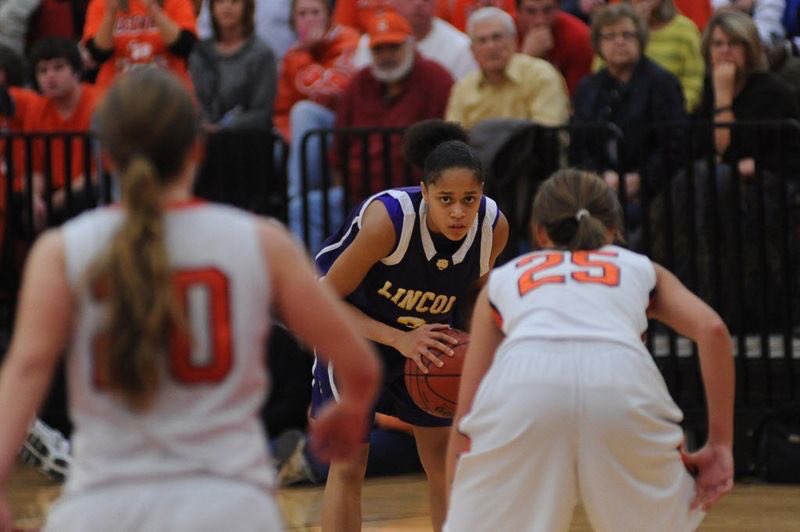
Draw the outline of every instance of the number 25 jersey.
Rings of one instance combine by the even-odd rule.
[[[526,339],[565,340],[597,340],[621,343],[643,351],[642,336],[647,330],[646,312],[656,280],[655,270],[649,258],[617,246],[608,245],[596,250],[587,251],[541,250],[523,255],[494,270],[490,275],[488,286],[488,296],[494,315],[508,342]]]

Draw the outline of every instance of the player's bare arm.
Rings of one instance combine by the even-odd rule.
[[[465,359],[461,377],[456,411],[453,420],[446,461],[446,484],[448,492],[448,498],[453,479],[458,456],[469,448],[469,439],[458,430],[461,419],[470,411],[474,397],[481,382],[492,363],[497,348],[502,341],[504,336],[493,320],[486,287],[484,287],[478,297],[472,318],[470,344]]]
[[[265,253],[269,264],[275,303],[287,326],[305,341],[320,348],[319,352],[323,353],[336,364],[337,374],[342,382],[342,399],[319,415],[314,426],[313,446],[322,459],[344,459],[357,450],[367,428],[363,422],[375,398],[380,380],[380,364],[373,350],[361,336],[343,309],[344,305],[328,286],[317,281],[310,261],[294,243],[286,231],[275,222],[266,222],[260,226]]]
[[[5,486],[18,450],[37,409],[47,393],[52,374],[69,336],[72,304],[72,296],[66,280],[63,237],[59,231],[51,231],[44,234],[34,246],[28,259],[23,280],[12,343],[6,357],[0,377],[0,425],[4,428],[0,432],[0,486]]]
[[[734,372],[731,341],[729,331],[717,313],[691,292],[671,273],[659,265],[655,265],[657,276],[656,293],[648,315],[665,323],[679,333],[694,340],[698,345],[701,370],[707,399],[708,419],[708,440],[705,446],[695,453],[682,455],[688,467],[697,470],[697,494],[691,506],[706,510],[733,487],[733,462],[731,449],[733,438]]]

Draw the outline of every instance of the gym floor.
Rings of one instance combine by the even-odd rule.
[[[797,532],[800,528],[800,485],[770,485],[741,479],[732,492],[709,513],[699,530],[703,532]],[[419,475],[367,479],[363,492],[363,530],[374,532],[406,532],[429,531],[430,525],[427,510],[427,489],[424,477]],[[17,520],[16,525],[23,530],[35,530],[42,525],[48,505],[59,493],[59,486],[50,481],[37,471],[27,466],[18,466],[10,482],[9,495]],[[321,486],[298,486],[281,489],[278,496],[286,524],[286,531],[320,532],[319,516],[323,490]],[[588,532],[592,530],[583,512],[578,507],[570,532]]]

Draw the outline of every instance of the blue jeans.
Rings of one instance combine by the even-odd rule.
[[[304,232],[303,213],[303,198],[298,196],[289,200],[288,218],[291,232],[303,241],[307,246],[309,251],[314,255],[321,249],[324,240],[328,234],[335,232],[344,221],[344,193],[342,187],[333,187],[327,191],[327,196],[329,208],[328,227],[326,232],[323,204],[324,197],[322,190],[312,190],[305,195],[308,203],[308,232]]]
[[[288,176],[287,190],[289,201],[289,227],[296,236],[305,241],[312,253],[318,251],[325,236],[322,208],[322,185],[323,165],[326,164],[325,154],[321,152],[320,136],[316,135],[308,139],[305,155],[302,151],[302,138],[310,130],[317,129],[332,128],[335,121],[335,113],[327,108],[311,101],[303,100],[296,103],[290,111],[291,141],[288,164]],[[342,191],[338,188],[331,188],[327,194],[330,207],[329,229],[333,232],[342,222]],[[301,161],[304,154],[306,161],[306,194],[308,201],[309,221],[308,234],[304,231],[302,218],[303,204],[301,196],[303,190]]]

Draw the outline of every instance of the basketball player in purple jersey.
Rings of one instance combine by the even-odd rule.
[[[478,155],[466,142],[466,133],[457,125],[435,120],[420,123],[408,130],[404,147],[407,160],[424,170],[421,186],[387,190],[365,200],[325,244],[315,259],[328,284],[345,299],[364,336],[376,343],[384,362],[385,376],[381,395],[374,410],[395,416],[412,425],[422,466],[429,480],[432,527],[440,531],[445,511],[444,461],[450,421],[427,414],[414,404],[403,384],[403,366],[410,357],[425,371],[423,358],[442,364],[433,350],[450,354],[451,337],[443,332],[451,323],[455,307],[463,305],[485,278],[508,239],[508,223],[493,201],[482,194],[484,176]],[[322,525],[325,530],[356,531],[361,529],[360,495],[367,462],[368,447],[366,443],[357,459],[331,462],[322,509]],[[314,372],[313,409],[339,397],[337,369],[317,361]]]

